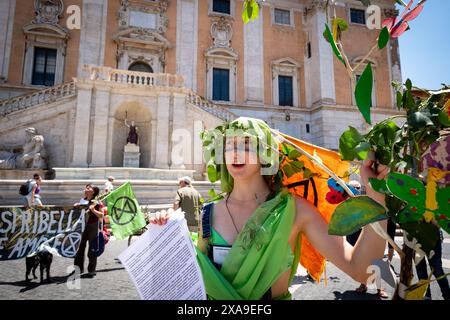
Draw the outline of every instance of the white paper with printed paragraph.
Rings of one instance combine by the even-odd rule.
[[[206,300],[206,292],[200,268],[196,259],[196,252],[192,242],[183,212],[178,208],[170,217],[166,225],[162,226],[151,224],[147,231],[143,234],[124,251],[118,257],[130,276],[142,300]]]

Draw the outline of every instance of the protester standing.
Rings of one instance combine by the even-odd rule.
[[[185,215],[188,225],[190,231],[197,232],[198,228],[198,222],[200,210],[201,202],[200,203],[201,196],[199,192],[192,186],[192,181],[190,177],[186,176],[179,179],[179,184],[180,188],[178,189],[176,194],[174,203],[172,208],[175,210],[181,207],[182,211],[184,211]]]
[[[84,271],[84,263],[86,244],[96,238],[99,226],[99,222],[102,222],[103,217],[103,213],[100,202],[97,202],[96,198],[99,194],[99,188],[88,183],[85,187],[83,200],[86,204],[88,208],[88,216],[87,223],[81,238],[79,247],[74,260],[74,265],[78,267],[81,275]],[[88,272],[87,277],[94,277],[96,274],[97,257],[89,249],[88,256]],[[74,206],[79,206],[83,204],[78,203]]]
[[[42,180],[39,174],[34,174],[32,180],[29,180],[28,189],[28,193],[24,198],[24,205],[27,207],[35,207],[42,208],[43,206],[40,194],[41,190],[41,186]]]
[[[442,265],[442,249],[443,235],[442,231],[438,228],[436,228],[435,232],[438,233],[438,240],[434,249],[433,248],[434,254],[431,258],[424,258],[416,265],[416,269],[419,280],[428,280],[428,276],[426,260],[428,260],[428,263],[434,276],[437,280],[439,286],[444,300],[450,300],[450,288],[448,279],[445,275]],[[431,294],[430,287],[429,285],[424,299],[431,300]]]

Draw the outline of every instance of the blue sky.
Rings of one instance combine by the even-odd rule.
[[[400,55],[403,81],[410,78],[414,86],[430,89],[438,89],[442,87],[440,83],[445,83],[450,86],[450,0],[428,0],[425,4],[424,9],[420,15],[414,20],[410,22],[410,29],[399,38],[400,46]]]

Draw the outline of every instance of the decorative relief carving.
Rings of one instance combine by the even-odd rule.
[[[231,43],[231,39],[233,34],[232,32],[232,28],[231,21],[227,19],[224,17],[220,17],[220,18],[212,23],[211,28],[211,35],[213,39],[213,46],[216,47],[222,47],[229,48]]]
[[[64,5],[62,0],[35,0],[34,4],[35,8],[36,18],[31,22],[37,24],[47,24],[58,25],[59,19],[62,14],[64,9]]]
[[[130,0],[121,0],[121,6],[118,13],[119,23],[119,28],[125,28],[130,27],[130,12],[133,11],[145,13],[150,14],[154,14],[156,18],[156,27],[151,29],[163,34],[167,31],[169,20],[166,14],[167,9],[169,4],[169,0],[148,0],[144,1]]]

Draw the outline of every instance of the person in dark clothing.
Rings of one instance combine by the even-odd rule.
[[[74,206],[87,205],[88,207],[88,216],[87,223],[81,238],[79,247],[74,260],[74,265],[78,267],[81,275],[84,271],[84,263],[86,244],[96,238],[99,226],[99,221],[103,220],[103,212],[101,208],[101,204],[97,202],[95,198],[97,197],[100,191],[98,187],[87,184],[84,191],[84,198]],[[89,260],[87,277],[94,277],[96,274],[97,257],[89,250],[88,255]]]
[[[359,230],[352,234],[346,236],[346,241],[354,247],[361,233],[362,229]],[[390,237],[394,240],[395,234],[395,224],[389,218],[388,222],[387,231]],[[386,292],[385,292],[383,288],[377,288],[377,295],[382,298],[386,299],[388,296]],[[361,283],[359,287],[355,291],[359,293],[363,293],[367,292],[367,287],[365,283]],[[351,181],[349,184],[361,193],[361,185],[356,181]],[[389,261],[391,261],[393,256],[393,247],[388,243],[389,247],[388,256]]]
[[[439,286],[444,300],[450,300],[450,290],[448,278],[442,276],[445,274],[442,265],[442,246],[443,236],[442,231],[438,228],[435,229],[438,234],[438,240],[434,249],[433,248],[434,254],[431,258],[423,258],[416,266],[416,270],[419,280],[428,280],[428,275],[426,261],[427,260],[435,278],[443,277],[437,280]],[[428,287],[425,298],[431,300],[431,296],[430,285]]]

